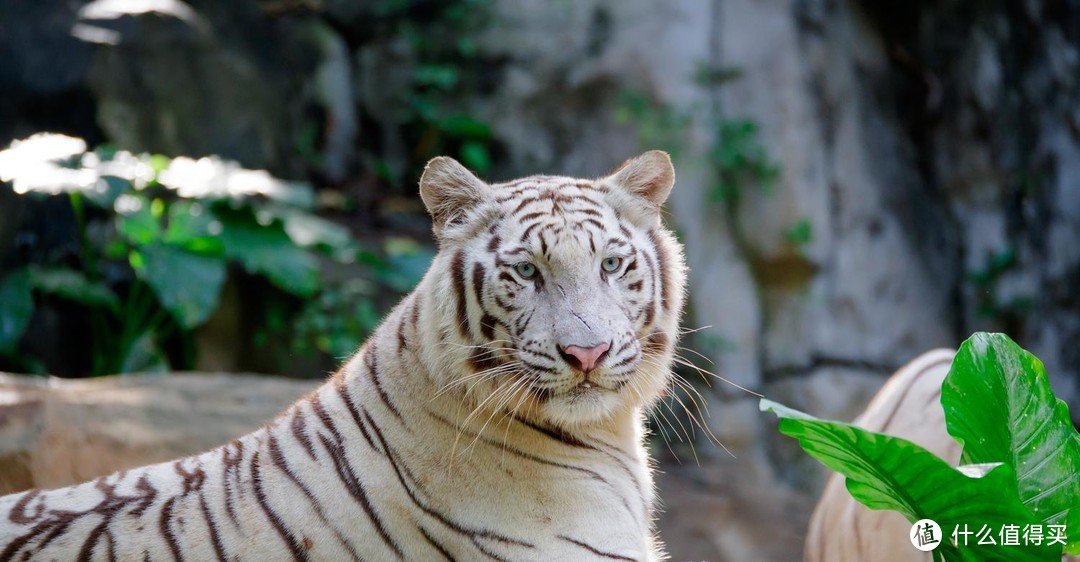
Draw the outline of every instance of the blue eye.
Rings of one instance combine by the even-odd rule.
[[[537,273],[537,269],[535,265],[531,263],[527,262],[523,262],[514,266],[516,271],[519,275],[525,279],[531,279],[535,277]]]
[[[618,257],[608,257],[602,261],[601,267],[603,271],[608,273],[612,273],[616,271],[621,267],[622,259]]]

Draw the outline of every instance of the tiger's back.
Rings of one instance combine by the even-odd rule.
[[[0,560],[29,559],[348,559],[645,560],[662,555],[652,535],[652,484],[643,444],[643,413],[666,389],[685,283],[681,248],[659,222],[659,208],[675,181],[669,158],[654,151],[630,161],[612,175],[595,181],[538,175],[502,185],[486,185],[451,159],[433,159],[421,180],[421,194],[433,217],[440,249],[427,275],[335,376],[260,430],[202,455],[110,475],[86,484],[49,491],[31,491],[0,498]]]

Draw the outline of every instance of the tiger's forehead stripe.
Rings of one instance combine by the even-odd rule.
[[[459,321],[457,327],[461,336],[466,339],[470,339],[470,330],[468,324],[464,321],[467,317],[467,304],[465,292],[465,253],[462,249],[455,253],[452,261],[451,270],[453,285],[453,291],[456,302],[457,316]]]
[[[565,177],[549,176],[533,176],[507,183],[495,184],[491,186],[495,192],[500,194],[495,200],[501,203],[534,197],[544,192],[550,192],[560,197],[571,197],[570,191],[578,191],[572,196],[582,196],[586,193],[593,194],[605,194],[609,190],[604,186],[598,185],[591,181]]]
[[[553,178],[534,178],[516,183],[511,193],[498,198],[503,204],[515,206],[508,212],[511,221],[524,227],[519,239],[522,245],[532,246],[538,244],[540,254],[550,259],[550,246],[559,244],[567,235],[566,230],[570,230],[569,237],[577,239],[578,243],[595,253],[606,229],[604,220],[613,216],[618,223],[619,217],[607,204],[589,181],[557,177]]]
[[[665,311],[670,309],[670,271],[669,258],[666,253],[663,245],[658,238],[658,234],[654,229],[649,232],[649,239],[656,254],[660,276],[660,302],[661,310]]]

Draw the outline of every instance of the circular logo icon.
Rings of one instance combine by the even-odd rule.
[[[938,547],[944,539],[940,526],[934,521],[930,519],[921,519],[912,526],[909,535],[910,540],[913,546],[918,550],[926,552],[931,551]]]

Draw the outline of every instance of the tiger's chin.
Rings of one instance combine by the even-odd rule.
[[[625,390],[611,389],[584,383],[567,391],[551,395],[539,409],[539,414],[551,424],[566,428],[591,424],[609,419],[618,412],[626,409],[629,399]]]
[[[534,411],[548,423],[565,428],[583,427],[593,424],[607,422],[618,418],[622,415],[633,415],[639,409],[647,409],[661,394],[667,379],[661,372],[653,372],[649,369],[643,369],[633,376],[638,380],[634,383],[607,386],[594,383],[583,382],[563,391],[551,394]]]

